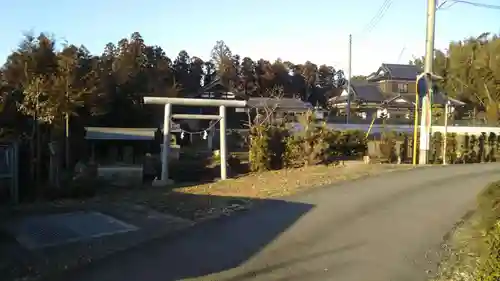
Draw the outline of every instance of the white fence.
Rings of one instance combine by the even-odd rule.
[[[447,133],[455,133],[460,135],[464,134],[475,135],[479,135],[484,132],[485,133],[491,133],[500,134],[500,127],[480,127],[458,126],[448,126]],[[411,125],[383,125],[377,124],[372,127],[370,134],[376,134],[382,132],[385,130],[399,132],[412,133],[415,127]],[[338,124],[328,123],[328,127],[332,129],[343,130],[353,130],[368,131],[370,124]],[[444,132],[444,126],[432,126],[432,132]],[[298,122],[293,125],[296,130],[300,130],[301,126]]]
[[[484,132],[488,134],[493,133],[500,135],[500,127],[483,127],[461,126],[448,126],[448,133],[455,133],[459,135],[467,134],[472,135],[479,135]],[[414,127],[413,125],[384,125],[376,124],[373,125],[370,134],[377,134],[382,132],[385,130],[396,132],[413,133]],[[328,127],[335,130],[351,130],[368,131],[370,124],[363,124],[327,123]],[[432,126],[431,132],[444,132],[444,126]],[[292,126],[295,130],[300,130],[302,126],[298,123],[293,123]],[[248,129],[234,129],[228,130],[228,134],[231,131],[248,132]]]

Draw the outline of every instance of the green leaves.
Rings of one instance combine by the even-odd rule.
[[[500,87],[497,85],[500,80],[500,39],[496,36],[491,36],[486,33],[476,38],[472,38],[462,41],[450,43],[447,53],[437,52],[435,63],[435,67],[437,74],[447,78],[443,86],[452,96],[473,101],[485,105],[489,102],[493,102],[498,103],[500,98]]]

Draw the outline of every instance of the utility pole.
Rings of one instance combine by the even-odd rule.
[[[346,124],[349,124],[350,113],[351,109],[351,88],[352,68],[352,36],[350,33],[349,37],[348,54],[348,74],[347,91],[348,95],[347,96],[346,118]]]
[[[428,87],[427,95],[422,100],[422,110],[420,128],[420,142],[419,165],[427,165],[430,140],[432,118],[431,111],[432,105],[431,103],[433,95],[433,87],[432,79],[427,79],[427,89]],[[429,74],[433,72],[434,47],[435,29],[436,0],[427,0],[427,16],[426,39],[425,67],[424,72]]]
[[[68,79],[66,79],[66,93],[65,99],[66,97],[66,103],[65,124],[65,145],[64,143],[65,151],[65,166],[67,170],[71,167],[70,162],[70,130],[69,109],[69,86]]]
[[[71,167],[70,160],[70,136],[69,117],[69,113],[66,113],[65,116],[65,164],[67,169],[69,169]]]

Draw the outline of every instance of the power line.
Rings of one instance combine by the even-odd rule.
[[[469,5],[481,8],[491,9],[500,10],[500,5],[497,5],[482,3],[475,2],[462,0],[446,0],[440,4],[438,8],[441,9],[448,9],[454,5],[458,3],[463,4]],[[447,6],[443,6],[447,3],[451,3]]]
[[[448,0],[444,0],[443,2],[438,5],[437,6],[437,10],[446,10],[450,8],[456,4],[458,3],[456,2],[449,2]],[[446,5],[447,4],[449,5]]]
[[[393,2],[393,0],[385,0],[374,16],[361,32],[361,34],[367,34],[374,30],[374,29],[383,18],[388,10],[391,6]]]
[[[390,1],[384,9],[373,23],[369,28],[367,31],[369,33],[374,30],[379,23],[384,17],[386,14],[386,13],[391,6],[393,2],[391,1]]]
[[[383,4],[381,5],[375,14],[370,20],[364,27],[360,33],[364,33],[367,29],[369,29],[372,24],[373,26],[373,24],[376,19],[380,15],[382,11],[387,5],[389,1],[390,0],[384,0]]]
[[[362,32],[363,33],[367,33],[371,32],[385,15],[388,9],[392,4],[392,0],[385,0],[376,13],[370,21],[365,27]]]

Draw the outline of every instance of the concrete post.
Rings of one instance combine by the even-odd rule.
[[[346,118],[346,124],[349,124],[351,111],[351,97],[350,93],[351,89],[352,69],[352,36],[350,33],[349,37],[348,54],[348,72],[347,91],[348,95],[347,96]]]
[[[223,104],[219,107],[220,123],[220,159],[221,179],[223,180],[227,179],[227,153],[226,132],[226,108]]]
[[[171,119],[171,103],[166,103],[165,106],[163,126],[163,147],[161,157],[162,166],[161,175],[161,181],[166,183],[169,179],[168,178],[168,161],[170,145],[170,141]]]
[[[428,96],[422,99],[422,108],[420,136],[420,145],[419,164],[423,165],[427,164],[430,144],[430,137],[432,122],[432,112],[431,114],[433,93],[432,81],[430,78],[427,85],[429,89],[427,93]],[[427,15],[426,38],[425,68],[425,73],[433,73],[434,48],[435,32],[435,22],[436,4],[436,0],[427,0]]]

